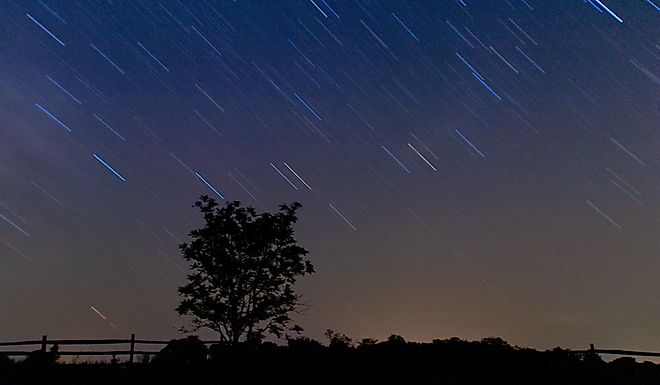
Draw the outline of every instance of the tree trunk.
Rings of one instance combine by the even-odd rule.
[[[236,329],[232,331],[232,345],[236,346],[238,344],[240,337],[240,331]]]

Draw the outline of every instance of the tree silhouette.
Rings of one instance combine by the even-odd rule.
[[[344,334],[334,331],[330,329],[326,329],[325,335],[329,340],[329,348],[336,350],[344,350],[352,347],[353,343],[352,339]]]
[[[248,340],[260,340],[266,331],[280,337],[285,330],[300,332],[302,328],[296,325],[289,326],[290,313],[298,310],[300,297],[293,290],[297,277],[315,272],[311,262],[302,258],[309,253],[294,239],[293,224],[297,221],[296,210],[302,206],[297,202],[281,205],[278,213],[257,213],[253,207],[242,207],[237,200],[222,207],[213,199],[203,194],[194,206],[200,209],[205,221],[205,227],[190,232],[191,242],[179,246],[192,271],[188,276],[188,283],[178,289],[183,298],[176,310],[182,315],[192,315],[194,330],[207,327],[220,333],[222,339],[234,345],[245,335]]]

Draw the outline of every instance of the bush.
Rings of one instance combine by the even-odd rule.
[[[310,338],[302,336],[294,338],[287,336],[287,344],[289,348],[293,351],[321,351],[324,347],[320,342]]]
[[[54,344],[48,352],[38,350],[31,352],[23,362],[24,366],[25,365],[36,367],[48,367],[52,366],[56,363],[59,358],[59,353],[58,355],[59,347],[57,344]]]
[[[13,360],[10,359],[6,354],[0,353],[0,368],[5,368],[13,364]]]
[[[359,343],[358,347],[364,347],[376,345],[378,342],[378,340],[374,338],[363,338]]]
[[[204,343],[196,336],[189,336],[183,339],[171,340],[158,354],[153,361],[156,366],[166,365],[187,366],[203,364],[207,360],[208,350]]]

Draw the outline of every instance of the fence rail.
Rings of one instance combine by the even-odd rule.
[[[594,344],[590,344],[590,349],[586,350],[576,350],[572,352],[583,354],[601,354],[610,355],[629,356],[652,357],[660,357],[660,352],[636,351],[616,349],[595,349]]]
[[[65,339],[49,340],[45,334],[40,340],[31,340],[0,342],[0,347],[33,346],[41,346],[37,351],[46,352],[49,346],[75,346],[98,345],[110,345],[129,344],[129,350],[102,350],[98,351],[94,350],[78,351],[57,351],[57,355],[64,356],[110,356],[114,357],[123,355],[127,355],[129,358],[128,362],[133,364],[135,355],[156,355],[160,351],[136,350],[136,345],[158,345],[165,346],[171,341],[167,340],[144,340],[135,338],[135,334],[131,334],[130,339],[90,339],[86,340],[78,339]],[[597,354],[640,357],[660,357],[660,352],[637,351],[617,349],[595,349],[594,344],[590,344],[590,348],[586,350],[570,350],[570,352],[578,354]],[[29,356],[34,351],[8,350],[0,350],[0,353],[8,356]],[[200,341],[206,345],[217,343],[220,341]]]

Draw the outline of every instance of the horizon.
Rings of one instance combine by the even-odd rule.
[[[401,335],[409,342],[458,337],[467,341],[499,336],[512,345],[544,350],[556,347],[584,350],[592,343],[601,348],[660,351],[660,307],[654,306],[660,296],[660,177],[660,131],[657,1],[576,1],[552,3],[536,0],[426,2],[342,0],[289,1],[276,4],[248,1],[119,1],[80,5],[62,1],[10,1],[0,4],[3,35],[0,51],[0,341],[31,339],[43,335],[66,338],[179,338],[190,319],[177,315],[178,291],[190,270],[178,247],[203,221],[193,202],[204,193],[223,203],[235,200],[274,213],[281,203],[301,202],[295,234],[317,271],[298,280],[296,290],[312,307],[294,319],[309,337],[323,342],[326,328],[359,338]]]
[[[183,341],[196,341],[202,343],[211,352],[213,346],[223,346],[223,340],[203,340],[196,334],[189,334],[184,338],[164,340],[144,340],[132,333],[129,339],[84,340],[54,339],[43,336],[39,340],[16,341],[0,341],[0,358],[4,352],[14,362],[28,361],[40,353],[50,352],[55,355],[54,361],[59,363],[84,364],[148,363],[158,356],[168,355],[167,348]],[[256,346],[244,341],[240,343],[255,348],[262,349],[269,345],[290,350],[310,348],[315,344],[322,348],[332,349],[335,337],[341,337],[340,344],[347,350],[359,350],[377,345],[408,345],[454,346],[455,350],[457,344],[501,346],[516,351],[534,351],[538,353],[561,353],[567,356],[574,355],[585,357],[585,355],[594,354],[604,363],[610,363],[632,358],[636,363],[660,363],[660,352],[654,352],[596,347],[592,344],[586,349],[568,349],[557,346],[551,349],[539,349],[511,344],[498,337],[489,337],[478,340],[468,340],[457,337],[427,341],[415,341],[401,340],[401,336],[393,334],[382,340],[370,338],[357,339],[328,329],[325,337],[326,343],[302,335],[298,335],[276,340],[268,339]],[[66,347],[68,346],[86,347],[82,351]],[[23,346],[21,350],[11,349],[12,346]],[[36,350],[28,349],[29,346],[40,347]],[[290,342],[304,343],[299,346]],[[163,349],[154,349],[162,345]],[[115,346],[110,351],[108,346]],[[225,348],[231,346],[224,344]]]

